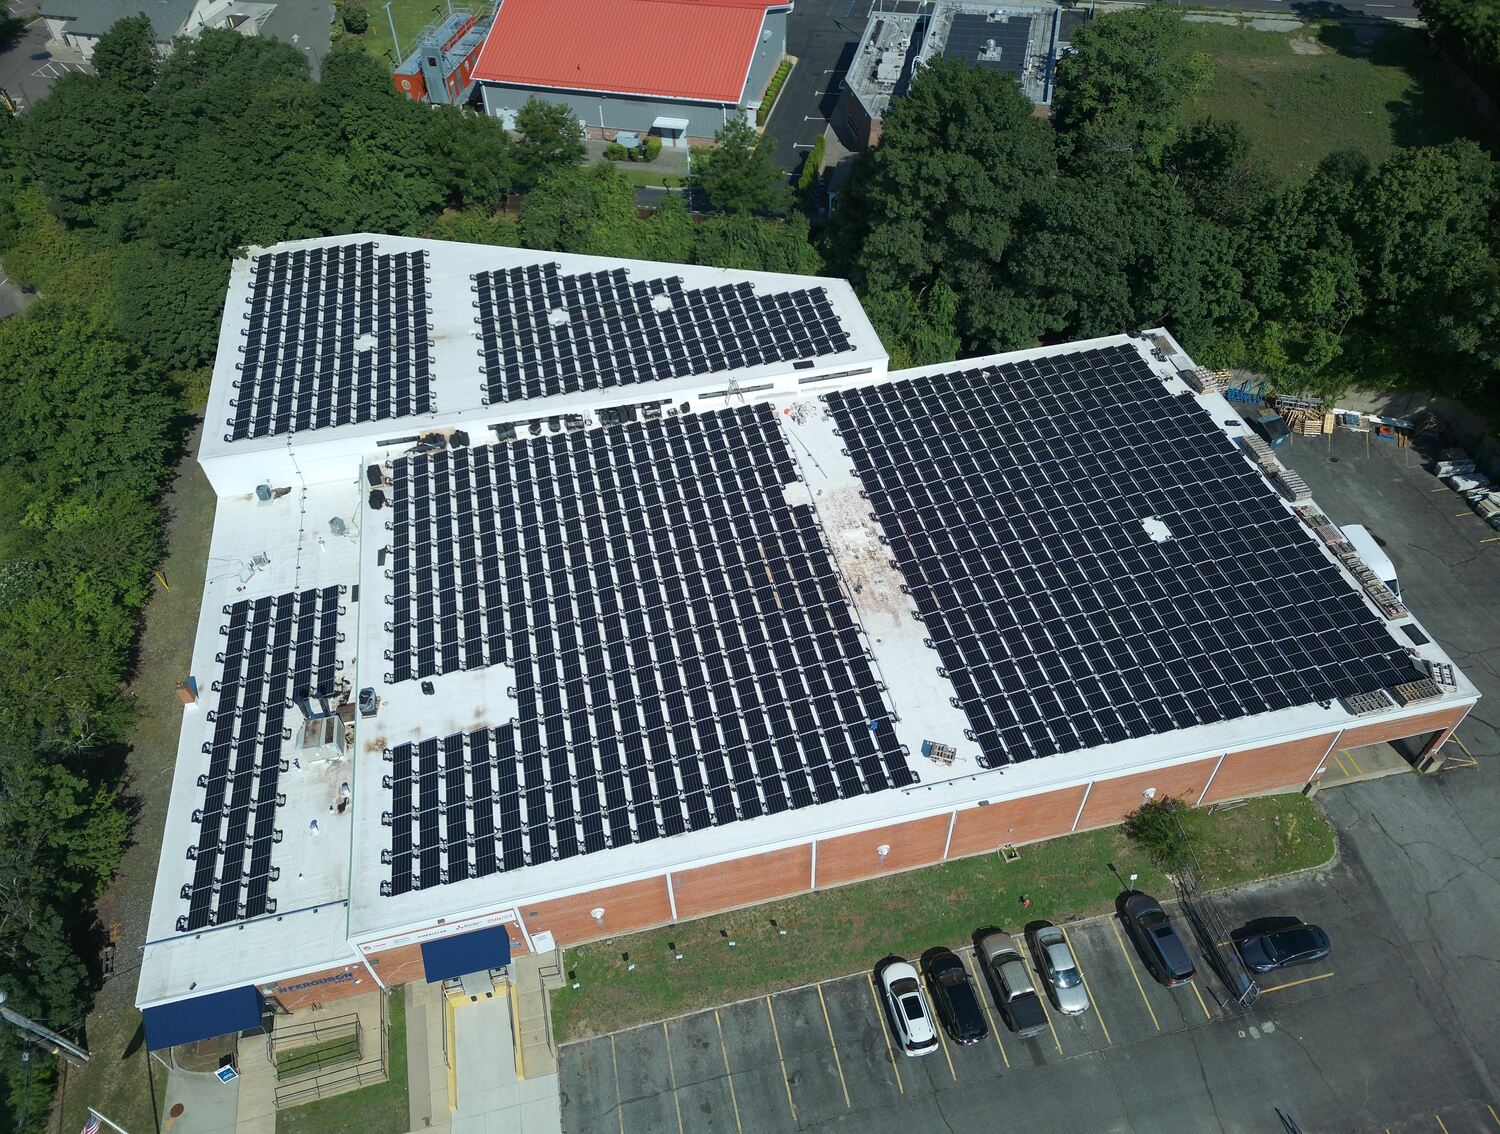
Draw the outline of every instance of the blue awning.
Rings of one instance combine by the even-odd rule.
[[[422,943],[421,948],[426,981],[432,983],[457,978],[469,973],[486,971],[508,965],[510,958],[510,944],[507,930],[503,927],[492,927]]]
[[[252,985],[145,1008],[142,1012],[149,1050],[156,1050],[255,1028],[261,1026],[262,998],[257,988]]]

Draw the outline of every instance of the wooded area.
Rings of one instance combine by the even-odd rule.
[[[1291,388],[1330,391],[1349,383],[1415,385],[1493,405],[1500,354],[1500,182],[1493,159],[1472,142],[1398,151],[1375,167],[1358,152],[1330,156],[1306,183],[1282,185],[1256,164],[1232,123],[1188,121],[1183,107],[1208,74],[1169,8],[1114,14],[1083,27],[1058,72],[1054,121],[1040,120],[1012,82],[990,70],[943,62],[925,69],[888,115],[880,148],[860,158],[825,229],[813,234],[773,164],[767,142],[745,126],[725,131],[722,150],[695,163],[695,185],[714,213],[695,219],[677,196],[642,218],[631,186],[612,164],[583,167],[584,140],[567,110],[533,101],[520,115],[514,137],[486,116],[418,105],[395,93],[381,65],[352,47],[330,53],[315,84],[295,47],[211,30],[157,59],[145,17],[124,21],[98,44],[95,75],[68,74],[22,120],[0,115],[0,248],[9,277],[43,296],[24,314],[1,322],[0,515],[0,983],[16,1008],[74,1036],[97,988],[101,934],[93,910],[132,832],[121,784],[132,707],[119,695],[133,668],[139,620],[161,552],[160,498],[206,391],[231,258],[246,245],[364,230],[748,269],[849,276],[899,367],[1165,322],[1207,366],[1253,366]],[[47,1060],[20,1061],[14,1031],[0,1031],[0,1129],[39,1123],[54,1088]],[[1492,0],[1423,0],[1440,36],[1470,36],[1467,20]],[[526,193],[517,219],[502,208],[515,192]],[[1481,75],[1496,53],[1467,61]]]
[[[1492,405],[1500,347],[1500,184],[1492,157],[1472,142],[1397,151],[1376,167],[1356,151],[1331,155],[1305,183],[1283,186],[1253,161],[1234,123],[1186,120],[1184,109],[1208,73],[1188,49],[1177,13],[1162,7],[1116,13],[1083,26],[1059,66],[1052,123],[1036,118],[1015,86],[994,74],[949,63],[927,67],[886,117],[880,147],[861,158],[842,195],[826,243],[833,272],[851,277],[893,353],[893,367],[1163,323],[1206,365],[1266,371],[1288,391],[1336,392],[1351,384],[1421,388]]]

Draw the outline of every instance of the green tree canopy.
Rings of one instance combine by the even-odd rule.
[[[715,135],[715,147],[694,157],[693,180],[702,190],[714,210],[727,213],[783,215],[790,209],[793,199],[786,174],[775,166],[773,158],[774,140],[761,134],[741,116],[729,120]]]
[[[516,229],[522,245],[527,247],[599,255],[633,256],[636,220],[633,188],[614,165],[603,163],[578,170],[563,168],[551,171],[527,194]]]
[[[518,138],[514,150],[517,183],[527,187],[536,185],[550,169],[577,166],[586,154],[583,131],[572,111],[563,104],[546,102],[534,97],[528,100],[517,114],[516,127]]]
[[[149,17],[144,13],[121,19],[99,38],[92,57],[93,66],[99,77],[123,89],[142,94],[150,90],[158,76],[161,61],[156,49],[156,34]]]

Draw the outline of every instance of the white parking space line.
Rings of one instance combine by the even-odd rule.
[[[872,999],[876,1010],[877,1018],[882,1034],[885,1039],[889,1058],[894,1072],[900,1093],[905,1094],[904,1087],[897,1062],[894,1056],[894,1051],[884,1012],[875,988],[872,974],[867,971],[866,975]]]
[[[1100,1005],[1090,986],[1078,951],[1067,932],[1066,927],[1060,927],[1081,977],[1092,1008],[1101,1028],[1106,1042],[1112,1046],[1112,1041],[1106,1024],[1100,1009]]]
[[[1161,1027],[1159,1021],[1146,995],[1138,974],[1118,928],[1111,919],[1110,925],[1123,957],[1140,994],[1143,1003],[1147,1008],[1156,1031],[1161,1032]]]

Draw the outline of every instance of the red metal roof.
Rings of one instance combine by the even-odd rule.
[[[739,100],[767,8],[783,7],[787,0],[503,0],[473,72],[476,80],[520,85],[641,95],[732,104]]]

